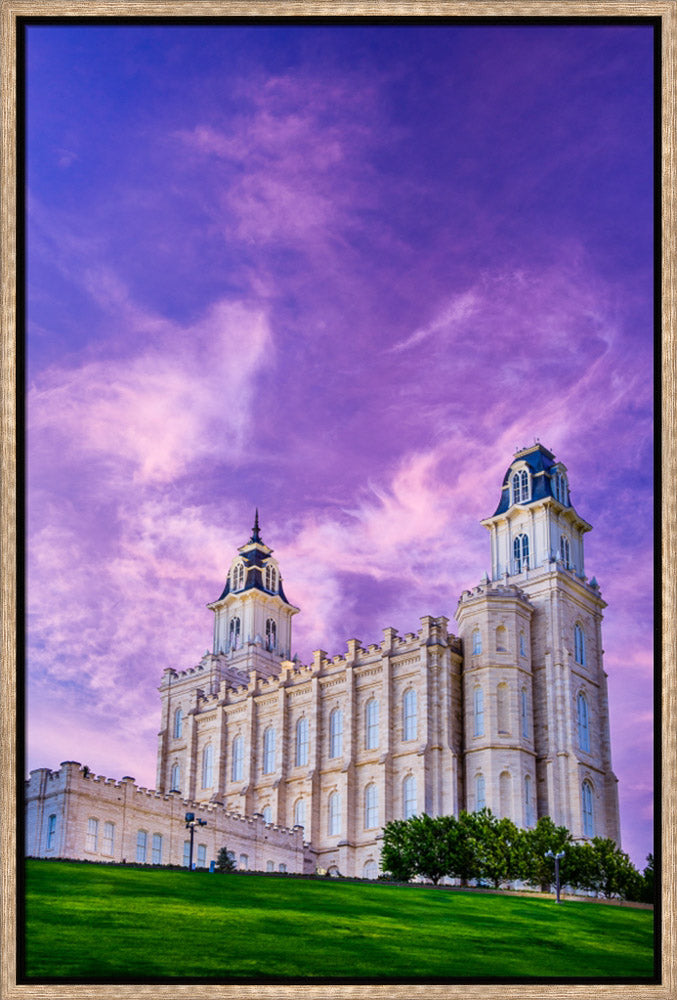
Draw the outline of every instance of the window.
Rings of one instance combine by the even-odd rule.
[[[47,840],[46,849],[49,850],[53,849],[55,845],[56,828],[57,820],[56,814],[53,814],[48,817]]]
[[[513,474],[511,482],[512,490],[512,503],[514,504],[527,501],[529,498],[529,473],[525,470],[521,470]]]
[[[501,624],[496,630],[496,650],[502,652],[507,652],[507,629]]]
[[[137,836],[136,857],[137,862],[146,863],[147,838],[147,832],[143,830],[138,830]]]
[[[271,859],[266,862],[266,871],[269,872],[274,872],[274,863]]]
[[[88,823],[88,828],[86,842],[86,849],[92,852],[96,852],[98,848],[98,820],[94,818],[89,818]]]
[[[328,802],[328,833],[333,836],[340,834],[340,824],[341,804],[339,792],[333,792],[329,795]]]
[[[409,775],[404,778],[403,785],[403,818],[406,820],[416,815],[417,807],[416,784],[416,780],[414,775]]]
[[[276,648],[277,642],[277,627],[275,621],[270,618],[266,620],[266,648],[273,652]]]
[[[589,714],[587,700],[585,694],[581,692],[577,698],[577,717],[578,739],[579,748],[586,752],[590,752]]]
[[[232,572],[232,584],[233,590],[241,590],[244,586],[244,564],[240,562],[235,565]]]
[[[108,821],[104,823],[103,832],[103,853],[109,855],[113,855],[114,849],[115,823]]]
[[[475,783],[475,789],[476,811],[480,811],[486,807],[485,780],[484,775],[480,774],[476,776]]]
[[[287,868],[285,863],[279,863],[278,866],[278,872],[282,873],[286,873],[287,872]]]
[[[481,654],[482,650],[481,635],[479,628],[475,628],[472,633],[472,654],[477,655]]]
[[[276,590],[277,578],[275,567],[270,563],[266,565],[264,585],[266,590],[273,592]]]
[[[366,705],[365,714],[365,749],[374,749],[378,747],[379,738],[378,727],[378,701],[374,698],[370,698]]]
[[[561,560],[563,564],[567,569],[571,568],[570,547],[569,539],[563,535],[560,540],[560,548]]]
[[[593,792],[590,782],[586,780],[582,785],[582,803],[583,825],[583,832],[586,837],[592,838],[594,834]]]
[[[525,823],[527,828],[534,827],[533,797],[531,776],[527,775],[524,782],[525,810]]]
[[[183,860],[183,867],[189,867],[190,863],[190,840],[184,841]]]
[[[235,617],[230,621],[229,630],[229,647],[232,651],[241,647],[241,625],[239,617]]]
[[[211,744],[207,744],[203,750],[202,773],[202,788],[206,789],[213,787],[213,748]]]
[[[263,739],[263,774],[270,774],[274,772],[275,768],[275,730],[271,725],[265,729]]]
[[[585,644],[585,638],[582,627],[579,623],[576,623],[574,631],[575,661],[581,665],[586,665]]]
[[[296,766],[305,766],[308,764],[309,736],[308,721],[305,717],[301,717],[297,722],[296,727],[296,741],[295,762]]]
[[[481,688],[477,687],[474,691],[474,702],[473,706],[474,712],[474,736],[484,736],[484,717],[483,696],[483,692]]]
[[[417,700],[416,691],[412,688],[408,688],[404,695],[403,702],[403,740],[410,740],[416,739],[417,735]]]
[[[248,854],[241,854],[239,861],[239,866],[241,870],[247,870],[249,863]]]
[[[174,717],[174,731],[173,729],[174,738],[180,738],[182,735],[182,721],[183,715],[181,707],[178,707],[175,712]]]
[[[526,646],[526,642],[524,632],[520,632],[519,642],[520,656],[525,657],[527,656]]]
[[[162,862],[162,836],[158,833],[154,833],[152,840],[152,863],[159,866]]]
[[[373,880],[378,878],[378,866],[376,860],[370,859],[364,863],[362,877],[365,879]]]
[[[330,740],[329,757],[332,758],[340,757],[342,754],[342,735],[343,731],[342,716],[342,711],[338,708],[334,708],[330,715]]]
[[[526,688],[522,688],[520,695],[520,708],[521,728],[522,738],[529,738],[528,702],[528,698]]]
[[[506,683],[500,683],[497,687],[497,714],[498,730],[499,734],[505,734],[509,733],[509,690]]]
[[[499,776],[499,798],[500,814],[499,818],[510,817],[512,809],[512,785],[511,776],[508,771],[504,771]]]
[[[197,849],[197,867],[206,867],[207,861],[207,846],[204,844],[198,844]]]
[[[529,540],[527,535],[523,533],[515,537],[513,543],[514,571],[517,575],[529,568]]]
[[[296,826],[305,827],[305,803],[303,799],[299,799],[295,804],[294,811],[294,825]]]
[[[170,791],[180,791],[180,767],[178,763],[174,763],[171,770]]]
[[[564,505],[568,505],[568,485],[566,477],[563,472],[553,472],[551,479],[552,491],[553,495],[558,501]]]
[[[373,782],[366,786],[364,794],[364,829],[372,829],[378,826],[377,788]]]
[[[234,739],[232,745],[231,778],[232,781],[241,781],[243,778],[243,736],[237,735]]]
[[[273,821],[272,808],[270,805],[266,805],[263,810],[262,816],[265,823],[268,824],[272,824]]]

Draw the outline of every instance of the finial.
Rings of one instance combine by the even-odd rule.
[[[258,506],[255,512],[255,519],[253,528],[253,532],[250,541],[253,542],[261,542],[259,531],[259,523]]]

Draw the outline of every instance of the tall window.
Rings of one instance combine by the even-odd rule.
[[[296,766],[305,766],[308,764],[309,742],[309,730],[307,717],[303,716],[296,722],[296,738],[295,761]]]
[[[270,774],[274,772],[275,768],[275,730],[271,725],[264,730],[263,745],[263,774]]]
[[[581,692],[577,698],[577,716],[578,738],[579,748],[588,753],[590,749],[589,717],[588,704],[585,694]]]
[[[472,654],[477,655],[481,654],[482,650],[481,635],[479,628],[475,628],[472,633]]]
[[[507,630],[502,624],[496,628],[496,649],[503,652],[507,651]]]
[[[513,474],[511,482],[513,495],[512,502],[517,503],[523,502],[529,499],[529,476],[527,470],[522,470]]]
[[[266,862],[266,872],[274,872],[274,863],[271,859]]]
[[[375,783],[371,783],[366,786],[364,794],[364,829],[372,829],[378,826],[377,789]]]
[[[207,848],[205,844],[198,844],[197,849],[197,867],[206,867],[207,859]]]
[[[519,640],[520,656],[526,657],[527,653],[526,648],[526,642],[524,632],[520,632]]]
[[[509,731],[509,690],[506,683],[500,683],[497,687],[497,712],[498,732],[506,735]]]
[[[88,851],[95,852],[98,850],[98,820],[94,818],[89,818],[88,823],[88,828],[86,842],[86,848]]]
[[[569,540],[566,536],[562,535],[560,541],[560,547],[561,561],[566,568],[571,568],[570,548],[570,544]]]
[[[417,733],[417,702],[416,691],[412,688],[408,688],[404,695],[403,702],[403,740],[410,740],[416,739]]]
[[[479,811],[485,808],[486,804],[486,787],[484,775],[480,774],[476,776],[475,783],[475,810]]]
[[[522,738],[529,738],[528,700],[526,688],[522,688],[520,694],[520,708],[521,728]]]
[[[180,738],[182,735],[182,721],[183,715],[181,707],[178,707],[175,712],[174,717],[174,738]]]
[[[532,779],[528,774],[524,781],[525,811],[525,823],[528,828],[534,826],[533,794],[532,787]]]
[[[48,817],[47,840],[46,849],[49,850],[53,849],[55,845],[57,819],[56,814],[53,814]]]
[[[305,827],[305,803],[303,799],[298,799],[294,808],[294,825],[297,826]]]
[[[158,833],[154,833],[152,840],[152,863],[158,865],[162,863],[162,836]]]
[[[373,859],[369,859],[364,863],[362,877],[365,879],[373,880],[378,878],[378,863]]]
[[[414,775],[409,775],[404,778],[403,785],[403,819],[408,819],[415,815],[417,810],[416,785],[416,780]]]
[[[482,688],[478,687],[474,689],[474,736],[484,736],[484,716],[483,693]]]
[[[586,837],[594,837],[593,791],[591,785],[587,780],[582,783],[582,803],[583,825],[583,832]]]
[[[568,505],[568,485],[566,477],[562,472],[556,472],[551,476],[552,491],[555,498],[564,505]]]
[[[171,770],[170,791],[180,791],[180,767],[178,763],[174,763]]]
[[[504,771],[499,776],[499,796],[500,818],[509,817],[512,811],[512,785],[511,776],[508,771]]]
[[[233,590],[241,590],[244,586],[244,563],[237,563],[234,567],[232,573],[232,584]]]
[[[270,824],[274,821],[273,820],[272,809],[270,805],[266,805],[263,810],[262,815],[265,823]]]
[[[374,749],[378,747],[379,738],[378,727],[378,701],[374,698],[370,698],[366,704],[365,715],[365,749]]]
[[[247,854],[241,854],[239,861],[239,866],[241,870],[247,870],[249,863],[249,859]]]
[[[515,573],[518,574],[529,568],[529,540],[527,535],[523,533],[515,537],[513,544],[513,550]]]
[[[241,781],[243,778],[243,737],[238,734],[234,739],[232,745],[231,778],[232,781]]]
[[[274,566],[270,563],[266,565],[264,585],[266,590],[274,592],[276,588],[276,572]]]
[[[137,862],[144,863],[146,862],[147,841],[147,832],[144,830],[138,830],[137,834],[136,857]]]
[[[184,841],[183,859],[183,867],[189,867],[190,861],[190,841]]]
[[[340,795],[337,791],[329,794],[328,803],[328,831],[329,835],[338,835],[340,832],[340,824],[341,806]]]
[[[585,665],[586,661],[585,648],[585,637],[581,625],[576,623],[574,631],[575,661],[581,665]]]
[[[341,757],[342,753],[342,740],[343,728],[342,713],[339,708],[334,708],[330,715],[330,739],[329,758]]]
[[[232,651],[241,647],[241,627],[240,618],[236,616],[230,621],[229,630],[229,646]]]
[[[109,821],[105,821],[103,829],[103,853],[109,855],[113,855],[114,851],[115,823]]]
[[[202,769],[202,788],[211,788],[213,785],[213,748],[211,744],[207,744],[203,750]]]
[[[272,651],[276,649],[277,643],[277,627],[276,622],[270,618],[266,620],[266,648]]]

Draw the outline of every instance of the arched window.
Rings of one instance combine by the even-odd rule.
[[[532,788],[532,781],[531,776],[527,775],[524,782],[525,810],[525,824],[527,828],[534,827],[533,793]]]
[[[521,728],[522,738],[529,738],[528,700],[528,697],[526,688],[522,688],[520,694],[520,710]]]
[[[243,764],[244,748],[242,735],[238,734],[234,739],[232,745],[231,776],[231,781],[239,781],[243,780]]]
[[[272,809],[270,805],[266,805],[264,808],[262,813],[263,819],[266,824],[272,824],[273,820]]]
[[[305,827],[305,803],[302,798],[297,800],[294,807],[294,825],[298,826]]]
[[[506,683],[500,683],[497,687],[497,713],[498,731],[501,735],[509,733],[509,690]]]
[[[365,710],[365,749],[374,749],[378,747],[379,738],[378,725],[378,701],[373,697],[368,700]]]
[[[103,853],[110,856],[114,854],[115,832],[115,824],[109,820],[104,823],[103,834]]]
[[[480,811],[486,807],[486,790],[485,777],[481,774],[477,774],[475,781],[475,811]]]
[[[56,836],[57,818],[56,814],[52,814],[48,817],[47,838],[46,849],[50,850],[54,849]]]
[[[230,621],[229,632],[229,647],[232,651],[241,647],[241,627],[240,618],[236,616]]]
[[[578,739],[579,748],[588,753],[590,749],[589,717],[588,705],[586,697],[584,693],[580,692],[577,697],[577,717]]]
[[[156,865],[162,864],[162,835],[154,832],[152,840],[152,863]]]
[[[417,807],[416,784],[416,779],[414,775],[408,775],[404,778],[403,785],[403,818],[406,820],[416,815]]]
[[[515,537],[513,544],[514,568],[515,573],[518,574],[529,568],[529,540],[527,535],[523,533]]]
[[[273,592],[276,590],[277,576],[274,566],[270,563],[268,563],[265,568],[265,574],[264,585],[266,590]]]
[[[309,738],[308,720],[303,716],[296,722],[296,733],[295,766],[304,766],[308,764]]]
[[[500,818],[509,817],[512,811],[512,782],[510,772],[504,771],[499,776],[499,798]]]
[[[201,868],[206,867],[207,859],[207,848],[205,844],[197,844],[197,852],[196,867]]]
[[[472,654],[477,655],[481,654],[482,650],[481,635],[479,628],[475,628],[472,633]]]
[[[202,771],[202,789],[211,788],[213,785],[213,748],[211,744],[207,744],[203,750]]]
[[[507,651],[507,630],[502,624],[496,628],[496,650],[502,652]]]
[[[585,638],[582,627],[579,623],[576,623],[574,631],[575,661],[581,665],[586,665],[585,644]]]
[[[519,640],[520,656],[525,657],[527,656],[526,643],[525,635],[521,630]]]
[[[583,832],[586,837],[592,838],[594,833],[593,789],[589,781],[585,780],[582,785],[582,804]]]
[[[561,472],[554,472],[551,478],[553,496],[561,503],[566,506],[568,505],[568,483],[565,474]]]
[[[340,796],[338,792],[331,792],[328,798],[328,833],[333,836],[340,834],[340,827],[341,805]]]
[[[329,758],[341,757],[342,753],[342,738],[343,730],[342,713],[339,708],[334,708],[330,715],[330,737]]]
[[[241,590],[244,586],[244,564],[240,562],[233,567],[232,574],[232,589],[236,591]]]
[[[275,621],[270,618],[266,620],[266,648],[272,651],[276,649],[277,641],[277,626]]]
[[[239,866],[240,870],[248,870],[249,863],[249,859],[247,854],[240,854],[239,862]]]
[[[86,841],[86,849],[91,852],[96,852],[98,849],[98,819],[94,818],[88,818],[88,827]]]
[[[174,763],[171,769],[170,791],[180,791],[180,767],[178,763]]]
[[[183,715],[181,707],[178,707],[175,712],[174,717],[174,727],[173,732],[174,738],[180,738],[182,735],[182,721]]]
[[[512,503],[514,504],[527,501],[529,498],[529,475],[526,469],[514,473],[511,480],[512,492]]]
[[[404,741],[416,739],[417,735],[417,702],[416,691],[412,688],[408,688],[403,697],[403,737]]]
[[[265,729],[263,737],[263,774],[270,774],[274,772],[275,768],[275,731],[274,727],[270,726]]]
[[[561,560],[566,569],[571,568],[570,547],[569,539],[566,536],[562,535],[560,541],[560,550]]]
[[[146,863],[147,839],[147,831],[139,829],[137,833],[136,861],[142,863]]]
[[[366,786],[364,794],[364,829],[372,829],[378,826],[377,788],[373,782]]]
[[[378,863],[373,859],[369,859],[364,863],[362,877],[365,879],[373,880],[378,878]]]
[[[484,717],[483,692],[480,687],[476,687],[474,691],[474,736],[484,736]]]

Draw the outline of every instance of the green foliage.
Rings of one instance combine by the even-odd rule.
[[[550,817],[545,816],[540,818],[534,827],[524,832],[525,848],[525,862],[523,874],[524,880],[530,884],[538,887],[543,891],[548,891],[555,880],[555,865],[554,858],[546,857],[548,850],[555,854],[565,850],[565,859],[573,838],[565,826],[556,826]]]
[[[503,883],[520,879],[525,865],[523,835],[512,821],[506,818],[498,819],[487,809],[478,814],[480,820],[479,831],[480,852],[478,876],[489,881],[497,888]]]
[[[414,860],[414,851],[410,831],[409,821],[397,820],[387,823],[383,830],[380,865],[382,871],[397,881],[409,881],[416,874],[416,866]]]
[[[236,870],[235,855],[224,846],[219,851],[215,867],[217,872],[232,872]]]
[[[654,903],[654,861],[653,854],[649,854],[646,859],[647,863],[642,876],[642,884],[640,888],[640,892],[639,901],[647,903]]]

